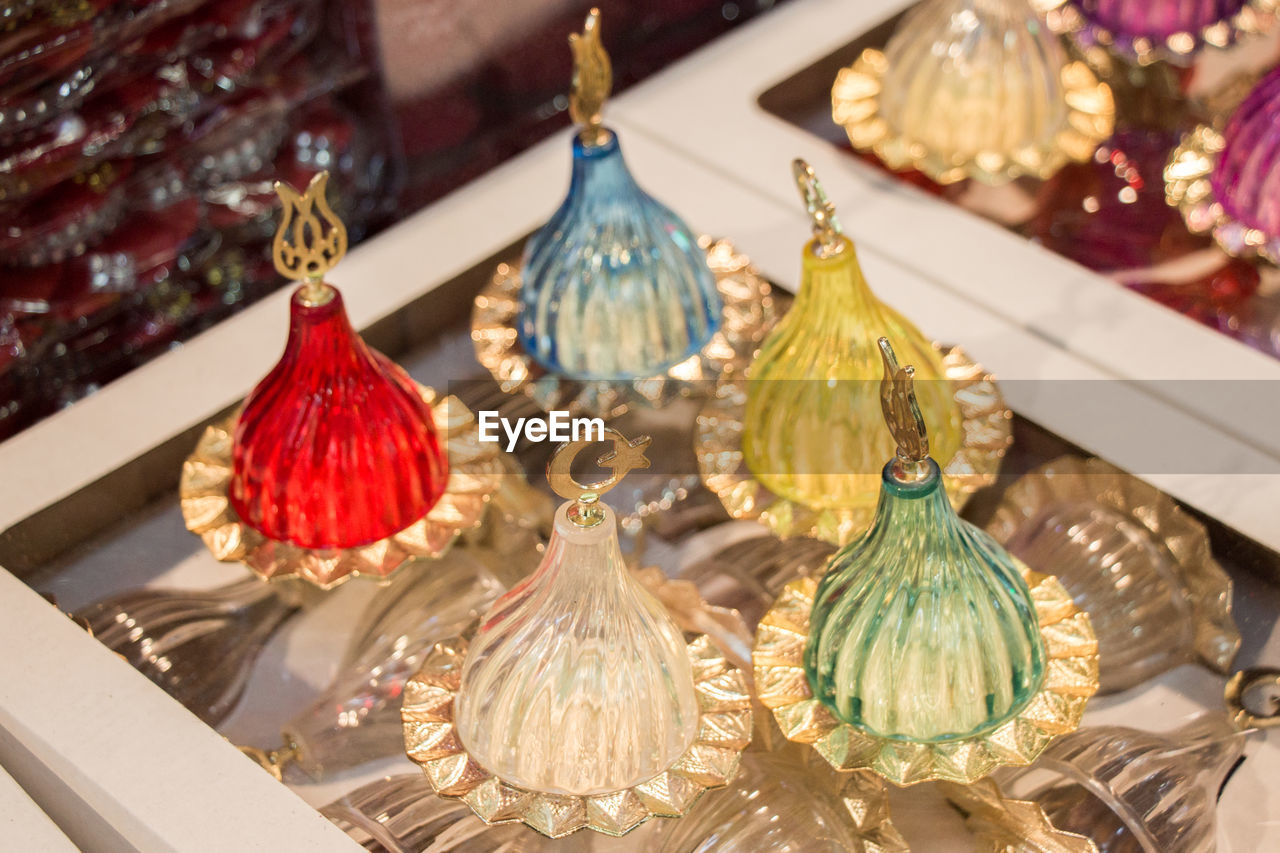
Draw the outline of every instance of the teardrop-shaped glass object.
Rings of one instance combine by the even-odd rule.
[[[883,429],[879,385],[882,369],[877,340],[883,336],[892,340],[904,363],[914,364],[916,392],[936,459],[945,467],[962,443],[961,415],[944,372],[940,353],[911,322],[877,299],[868,286],[851,242],[839,235],[838,250],[822,258],[815,239],[803,249],[801,285],[795,303],[767,339],[748,371],[747,400],[742,439],[743,454],[751,473],[775,494],[812,508],[869,508],[877,502],[880,468],[895,448],[892,436]]]
[[[626,167],[615,133],[604,131],[603,142],[584,142],[581,136],[574,136],[572,178],[567,198],[543,228],[527,242],[524,253],[521,290],[520,339],[526,351],[549,371],[576,378],[615,380],[654,376],[700,351],[720,327],[722,302],[704,253],[690,229],[673,212],[641,190]]]
[[[936,462],[926,458],[927,472],[916,482],[903,482],[893,473],[895,462],[885,466],[874,524],[863,537],[837,552],[817,589],[804,663],[813,693],[842,720],[875,735],[919,742],[935,742],[975,735],[997,727],[1028,704],[1044,680],[1046,661],[1036,611],[1028,588],[1014,560],[988,534],[956,516],[944,491]]]
[[[699,709],[690,662],[682,634],[665,610],[626,569],[618,543],[614,513],[602,504],[603,521],[586,528],[569,519],[570,503],[560,506],[545,557],[535,573],[497,601],[484,620],[466,654],[455,711],[456,730],[469,755],[486,770],[513,785],[540,792],[585,795],[619,791],[647,780],[673,765],[691,745],[698,730]]]
[[[218,726],[235,707],[243,693],[253,666],[267,641],[300,608],[303,589],[253,578],[210,590],[144,589],[129,592],[86,606],[73,614],[101,643],[122,657],[210,726]]]
[[[1020,175],[1047,177],[1069,159],[1085,160],[1113,128],[1114,108],[1109,91],[1083,63],[1071,63],[1062,44],[1029,0],[924,0],[903,19],[881,54],[868,50],[855,66],[840,73],[833,90],[833,117],[847,128],[854,146],[874,149],[891,169],[913,166],[942,184],[968,177],[992,184],[1004,183]]]
[[[388,585],[378,590],[364,610],[333,683],[308,707],[284,726],[284,740],[294,753],[292,763],[314,779],[372,760],[404,751],[400,705],[405,682],[417,671],[433,644],[461,634],[504,590],[500,583],[468,549],[456,548],[432,564],[431,572],[397,572]]]
[[[1280,68],[1276,68],[1262,79],[1234,112],[1223,131],[1223,147],[1210,178],[1213,192],[1226,215],[1248,229],[1255,229],[1262,233],[1251,238],[1254,243],[1267,242],[1280,244]]]
[[[447,457],[438,440],[429,408],[409,375],[367,345],[351,327],[339,291],[326,287],[322,301],[308,299],[306,286],[294,292],[289,335],[282,359],[251,393],[239,415],[234,438],[234,474],[228,490],[229,502],[241,519],[270,539],[313,549],[349,548],[378,541],[404,529],[427,514],[443,492],[447,481]]]
[[[1101,853],[1210,853],[1216,846],[1216,803],[1223,782],[1244,751],[1245,735],[1231,726],[1221,714],[1207,714],[1168,734],[1158,734],[1117,726],[1094,727],[1079,730],[1053,743],[1032,767],[1014,772],[1004,788],[1018,798],[1038,800],[1055,827],[1091,837]]]

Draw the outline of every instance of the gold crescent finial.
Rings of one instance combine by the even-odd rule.
[[[602,107],[612,88],[612,71],[609,57],[604,48],[600,36],[600,12],[596,7],[589,11],[582,34],[570,34],[569,40],[574,62],[569,103],[570,115],[574,122],[582,126],[580,137],[584,144],[598,145],[608,140],[608,132],[602,128]]]
[[[597,439],[588,438],[571,441],[561,445],[549,461],[547,468],[547,479],[556,495],[577,502],[569,511],[569,518],[580,527],[593,527],[601,523],[605,516],[598,504],[599,497],[619,483],[629,471],[649,467],[650,463],[644,452],[652,441],[646,434],[631,441],[614,429],[605,428],[603,438],[613,443],[613,449],[596,460],[597,465],[611,470],[611,476],[596,483],[582,484],[570,472],[577,456]]]
[[[272,251],[275,268],[283,277],[308,283],[308,299],[314,303],[326,301],[323,280],[325,274],[335,266],[347,251],[348,239],[345,225],[330,208],[325,195],[329,175],[328,171],[323,171],[313,177],[304,193],[300,193],[284,182],[278,181],[273,184],[283,206],[283,215],[274,237]]]
[[[897,444],[895,474],[905,482],[922,480],[927,474],[927,466],[923,465],[929,455],[928,438],[925,425],[913,388],[914,370],[912,366],[900,367],[890,343],[886,337],[880,337],[878,341],[884,367],[884,375],[881,383],[880,396],[885,421]]]
[[[813,232],[817,242],[815,247],[818,257],[827,258],[839,253],[843,249],[842,230],[836,215],[834,204],[829,199],[811,166],[803,158],[795,158],[792,163],[793,175],[811,221]]]

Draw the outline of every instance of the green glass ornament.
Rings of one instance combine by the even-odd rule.
[[[1046,659],[1035,607],[1017,562],[988,534],[957,516],[947,497],[937,463],[929,456],[927,435],[912,386],[913,368],[900,368],[886,338],[879,341],[885,372],[880,395],[886,422],[897,443],[897,456],[884,467],[876,514],[870,530],[835,555],[817,590],[805,652],[805,669],[814,695],[842,720],[870,734],[913,742],[941,742],[982,734],[1012,718],[1028,704],[1044,682]]]

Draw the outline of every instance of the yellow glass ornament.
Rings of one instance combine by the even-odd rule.
[[[814,237],[803,249],[801,286],[792,308],[769,336],[747,373],[747,399],[742,446],[746,462],[753,475],[775,494],[808,507],[841,509],[876,506],[880,489],[880,469],[894,451],[894,439],[883,429],[879,387],[882,365],[877,342],[882,336],[893,340],[904,362],[915,364],[917,395],[938,463],[944,470],[963,440],[961,414],[944,372],[940,351],[908,320],[875,297],[865,280],[852,242],[841,233],[834,210],[807,163],[797,159],[792,167],[814,224]]]

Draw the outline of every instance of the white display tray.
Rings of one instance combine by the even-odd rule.
[[[937,339],[958,342],[1005,379],[1162,378],[1172,375],[1280,378],[1280,365],[956,210],[886,184],[753,106],[759,91],[884,16],[877,4],[795,0],[615,101],[608,114],[640,183],[703,232],[730,237],[775,281],[794,288],[808,223],[789,182],[789,158],[803,154],[815,164],[856,240],[872,287]],[[409,767],[394,762],[294,795],[238,754],[228,743],[84,633],[14,576],[0,571],[0,645],[0,761],[74,842],[87,849],[222,850],[354,849],[348,840],[307,805],[324,803],[362,779]],[[0,446],[0,530],[29,518],[233,404],[264,374],[280,353],[287,321],[287,290],[283,290]],[[357,327],[388,317],[534,229],[562,199],[569,172],[568,134],[559,134],[352,251],[334,276]],[[179,525],[175,508],[136,516],[74,562],[77,582],[60,589],[68,608],[139,583],[209,587],[237,577],[238,567],[216,564]],[[1112,402],[1111,423],[1152,424],[1194,453],[1216,453],[1240,470],[1269,470],[1280,457],[1275,412],[1244,413],[1225,431],[1221,409],[1151,395],[1137,383]],[[1240,475],[1151,478],[1169,492],[1274,549],[1279,545],[1280,477]],[[1267,783],[1280,769],[1275,737],[1254,739],[1221,804],[1224,850],[1279,849],[1280,795]],[[1220,709],[1221,679],[1186,666],[1136,691],[1094,703],[1085,722],[1123,722],[1160,730],[1174,728],[1198,709]],[[328,679],[355,610],[335,601],[329,616],[292,623],[273,643],[273,654],[288,668],[279,699],[291,704]],[[1276,589],[1249,581],[1237,594],[1246,646],[1240,665],[1280,661]],[[1065,438],[1125,468],[1125,460],[1093,420],[1056,408],[1051,394],[1010,399],[1016,409]],[[456,362],[428,360],[414,367],[417,380],[444,387]],[[256,680],[240,713],[273,699],[274,685]],[[904,818],[919,804],[911,794],[896,799]],[[69,522],[67,540],[85,538]],[[353,584],[342,595],[364,594]]]

